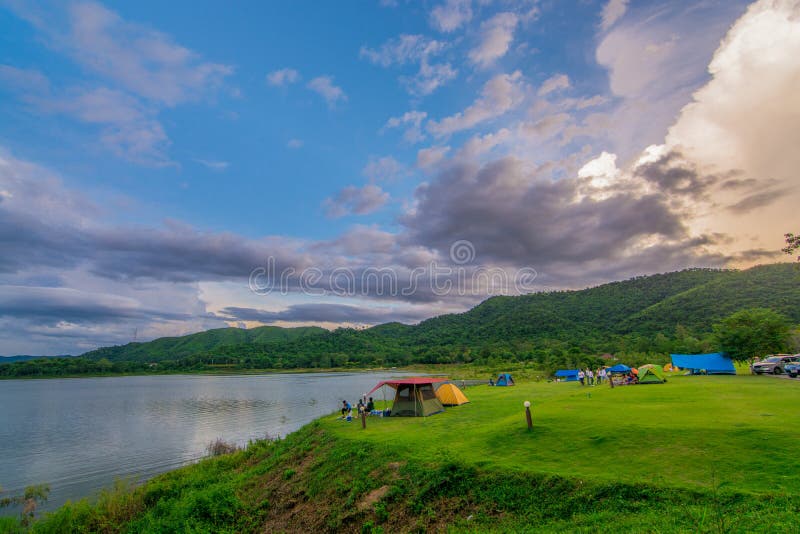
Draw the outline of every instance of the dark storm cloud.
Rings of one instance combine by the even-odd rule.
[[[768,206],[779,200],[789,192],[785,189],[774,189],[752,194],[727,207],[729,211],[740,213],[745,213]]]
[[[506,158],[479,168],[464,166],[452,169],[431,184],[417,190],[417,211],[404,219],[413,242],[444,250],[456,239],[466,239],[474,243],[478,262],[497,262],[514,265],[550,265],[557,262],[587,262],[600,259],[611,260],[618,257],[627,247],[648,236],[659,236],[663,239],[680,239],[685,237],[686,231],[679,216],[671,211],[661,195],[638,196],[631,192],[621,191],[600,200],[579,196],[580,181],[572,179],[552,180],[538,176],[534,170],[514,158]]]
[[[376,324],[391,321],[397,321],[411,323],[416,322],[429,316],[429,314],[403,310],[366,308],[348,305],[320,303],[316,304],[303,304],[293,305],[281,311],[269,311],[250,308],[232,307],[223,308],[220,313],[226,320],[253,321],[265,323],[286,322],[320,322]]]
[[[78,324],[115,322],[121,319],[159,318],[169,320],[183,320],[192,317],[186,314],[161,312],[154,310],[143,309],[137,300],[105,294],[85,292],[67,288],[12,286],[3,286],[0,295],[0,317],[35,320],[38,324],[52,324],[63,322]]]
[[[679,152],[672,150],[656,160],[637,166],[634,174],[656,186],[662,191],[669,194],[680,194],[696,196],[705,194],[711,188],[725,178],[729,178],[729,187],[744,185],[746,181],[738,179],[731,178],[731,173],[724,175],[702,173],[695,165],[687,161]],[[735,176],[739,171],[734,171]]]

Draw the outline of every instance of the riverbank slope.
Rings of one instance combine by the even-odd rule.
[[[582,387],[573,383],[522,382],[512,388],[471,387],[466,390],[471,403],[428,418],[370,418],[365,431],[358,422],[345,423],[331,414],[280,440],[255,442],[244,451],[211,459],[161,476],[132,491],[121,488],[101,496],[94,506],[84,501],[68,505],[34,523],[33,532],[146,532],[188,530],[199,532],[328,531],[363,532],[460,531],[565,530],[616,531],[620,529],[663,532],[786,531],[795,527],[800,505],[800,473],[790,465],[800,431],[793,422],[800,391],[795,381],[749,376],[677,377],[662,385],[623,387]],[[526,431],[522,401],[533,401],[534,431]]]

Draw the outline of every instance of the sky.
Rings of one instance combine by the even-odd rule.
[[[394,321],[412,324],[436,315],[461,312],[494,295],[581,288],[635,276],[694,267],[737,268],[792,259],[780,253],[784,232],[800,231],[798,169],[800,165],[800,0],[639,1],[635,0],[464,0],[324,2],[121,2],[0,0],[0,354],[79,354],[97,347],[228,326],[365,326]]]

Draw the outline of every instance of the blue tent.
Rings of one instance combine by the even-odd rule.
[[[631,368],[623,364],[618,364],[614,366],[606,369],[607,374],[608,373],[629,373],[631,372]]]
[[[577,368],[576,370],[557,370],[555,374],[556,377],[565,378],[565,381],[569,382],[572,381],[578,381],[578,372]]]
[[[722,353],[710,353],[706,354],[687,355],[683,354],[671,354],[672,366],[691,370],[692,374],[737,374],[733,362]]]
[[[498,386],[511,386],[515,385],[513,379],[509,373],[503,373],[498,376],[495,385]]]

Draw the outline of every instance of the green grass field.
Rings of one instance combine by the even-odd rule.
[[[650,482],[667,486],[710,488],[714,483],[744,492],[788,492],[800,494],[800,471],[793,465],[800,440],[800,381],[751,376],[675,376],[665,384],[617,387],[613,389],[606,385],[592,387],[571,383],[523,382],[513,387],[476,386],[465,390],[472,403],[426,418],[369,418],[367,432],[329,417],[323,426],[338,436],[402,450],[403,456],[429,460],[444,451],[465,462],[487,469],[502,469],[627,482]],[[523,403],[531,400],[534,425],[533,432],[527,432]]]
[[[159,476],[139,488],[119,487],[104,494],[95,502],[71,503],[33,523],[32,532],[433,532],[782,532],[797,531],[800,511],[800,474],[793,463],[800,434],[796,409],[800,400],[800,380],[741,376],[671,377],[667,384],[616,387],[524,381],[508,388],[477,386],[465,390],[470,403],[427,418],[368,418],[367,430],[329,415],[278,442],[256,441],[244,451],[214,458]],[[523,401],[533,402],[534,431],[526,431]],[[24,531],[8,521],[6,531]]]

